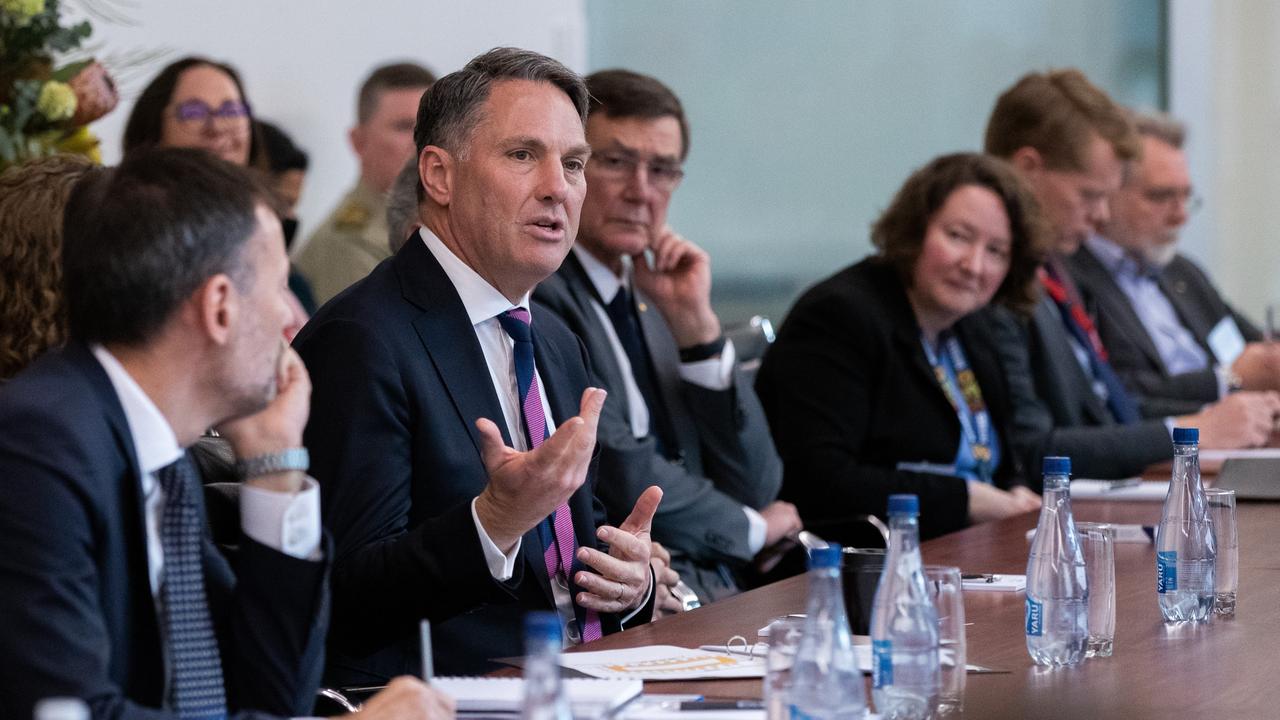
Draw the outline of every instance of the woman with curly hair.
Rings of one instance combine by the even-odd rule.
[[[4,270],[0,274],[0,383],[11,378],[47,349],[62,343],[65,338],[66,326],[61,299],[61,257],[63,209],[74,184],[88,173],[102,171],[82,156],[57,155],[10,168],[0,175],[0,265]]]

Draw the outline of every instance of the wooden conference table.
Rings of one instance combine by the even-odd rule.
[[[1035,666],[1027,654],[1023,630],[1025,593],[965,592],[968,662],[1009,672],[968,675],[963,716],[974,718],[1280,718],[1280,553],[1275,552],[1280,534],[1280,505],[1242,503],[1238,510],[1240,541],[1240,586],[1236,618],[1197,625],[1167,626],[1161,621],[1155,593],[1155,552],[1152,544],[1116,544],[1117,624],[1113,657],[1090,659],[1073,668],[1046,669]],[[589,650],[656,644],[680,645],[721,644],[736,634],[755,641],[755,632],[775,616],[804,611],[808,581],[801,575],[592,643]],[[1024,534],[1037,523],[1035,513],[974,527],[922,544],[925,563],[959,566],[964,572],[1024,573],[1029,546]],[[1077,520],[1155,525],[1162,509],[1159,502],[1076,502],[1072,505]],[[760,697],[761,681],[724,680],[720,681],[647,683],[646,692],[703,694],[709,697]]]

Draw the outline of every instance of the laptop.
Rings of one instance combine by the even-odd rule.
[[[1225,461],[1213,486],[1220,488],[1235,489],[1237,500],[1280,501],[1280,458],[1232,458]]]

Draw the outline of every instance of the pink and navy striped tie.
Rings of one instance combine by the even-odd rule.
[[[514,342],[514,361],[524,424],[530,448],[538,448],[549,435],[535,368],[530,315],[527,309],[515,307],[498,316],[498,321]],[[566,503],[556,509],[552,520],[554,541],[546,544],[544,555],[548,576],[554,579],[558,573],[564,578],[567,587],[572,574],[573,560],[577,547],[570,509]],[[584,643],[602,638],[601,622],[597,613],[590,609],[581,609],[581,638]]]

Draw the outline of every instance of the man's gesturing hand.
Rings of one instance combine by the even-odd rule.
[[[652,520],[662,498],[662,490],[656,486],[650,486],[641,494],[628,518],[619,527],[603,526],[597,530],[598,539],[610,545],[609,554],[587,547],[579,548],[577,558],[597,572],[579,571],[574,579],[584,590],[575,598],[580,606],[602,612],[617,613],[631,610],[641,606],[645,601],[649,587],[651,542],[650,533]]]
[[[553,435],[534,450],[519,452],[504,445],[500,431],[492,421],[482,418],[476,422],[482,441],[482,457],[490,482],[476,500],[475,511],[485,531],[501,551],[508,552],[521,536],[551,514],[571,496],[584,482],[595,445],[598,419],[607,393],[603,389],[589,388],[582,395],[579,415],[562,423]]]

